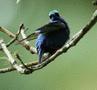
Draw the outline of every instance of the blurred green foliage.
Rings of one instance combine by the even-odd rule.
[[[70,49],[67,53],[63,54],[57,58],[54,62],[51,63],[46,67],[27,76],[18,74],[15,70],[15,72],[6,73],[4,74],[0,74],[0,90],[97,90],[97,45],[96,47],[97,41],[96,37],[97,29],[96,31],[97,26],[95,25],[92,29],[75,47]],[[53,9],[57,9],[60,13],[65,19],[68,23],[70,27],[71,32],[71,36],[73,35],[83,27],[89,20],[92,14],[95,10],[97,8],[92,5],[92,0],[22,0],[17,4],[16,5],[16,0],[0,0],[0,25],[5,27],[11,31],[15,33],[18,29],[20,23],[22,22],[30,29],[27,31],[27,35],[28,34],[32,33],[35,29],[48,22],[49,18],[48,16],[48,12]],[[36,55],[32,55],[22,47],[19,45],[14,44],[9,48],[13,54],[15,52],[13,51],[19,52],[19,53],[24,61],[24,62],[28,62],[32,61],[37,60],[38,57]],[[0,58],[1,56],[0,63],[0,68],[3,67],[8,66],[4,53],[0,52]],[[7,42],[11,39],[2,33],[0,33],[0,37],[4,38],[5,42]],[[34,41],[30,43],[34,46]]]

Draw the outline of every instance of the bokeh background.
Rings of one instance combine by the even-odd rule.
[[[74,47],[68,50],[68,52],[58,57],[55,61],[51,63],[46,67],[29,75],[22,75],[18,73],[15,71],[3,74],[0,74],[0,90],[97,90],[97,23],[88,34],[86,34],[84,38]],[[49,21],[48,13],[50,10],[57,9],[65,20],[68,22],[71,32],[71,37],[77,32],[84,26],[85,26],[90,19],[92,15],[92,14],[96,9],[97,8],[92,5],[92,0],[22,0],[17,4],[16,5],[16,0],[0,0],[0,26],[3,26],[9,30],[15,33],[18,29],[19,28],[19,24],[23,22],[28,29],[29,27],[29,30],[25,33],[29,34],[42,25],[43,25]],[[13,53],[18,52],[23,60],[24,62],[28,62],[33,61],[38,59],[37,55],[32,55],[22,47],[19,45],[14,44],[8,49]],[[6,67],[10,65],[6,58],[4,53],[0,51],[0,68]],[[8,36],[0,32],[0,38],[4,38],[5,42],[7,43],[10,39]],[[31,44],[34,45],[34,41],[32,42],[31,40]]]

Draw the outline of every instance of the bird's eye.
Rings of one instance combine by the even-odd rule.
[[[54,18],[53,17],[53,15],[50,15],[50,19]]]

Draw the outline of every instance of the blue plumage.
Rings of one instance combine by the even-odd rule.
[[[69,34],[70,34],[69,28],[67,24],[64,20],[64,19],[61,18],[58,12],[59,11],[54,10],[49,13],[50,21],[49,23],[38,29],[36,30],[39,31],[39,34],[36,40],[36,43],[35,44],[38,52],[39,58],[39,63],[43,62],[42,61],[42,57],[45,52],[46,54],[46,52],[51,54],[52,55],[54,53],[64,45],[69,38]]]

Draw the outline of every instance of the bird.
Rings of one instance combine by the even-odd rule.
[[[25,38],[21,40],[20,41],[20,42],[26,39],[29,40],[36,39],[35,43],[35,47],[36,47],[39,59],[38,60],[38,64],[41,64],[42,62],[42,58],[45,52],[46,53],[47,53],[51,56],[52,55],[59,49],[69,40],[70,36],[70,31],[69,27],[67,23],[60,15],[58,10],[51,10],[48,15],[50,20],[47,24],[44,25],[39,28],[38,28],[34,31],[35,32],[29,35]]]
[[[60,15],[58,10],[53,10],[49,12],[49,16],[50,20],[48,24],[45,24],[45,25],[41,27],[36,30],[36,34],[37,32],[38,34],[35,45],[38,53],[39,59],[38,63],[41,64],[42,62],[42,58],[44,53],[50,53],[48,54],[52,55],[66,43],[69,39],[70,35],[70,31],[69,27],[67,23]]]

